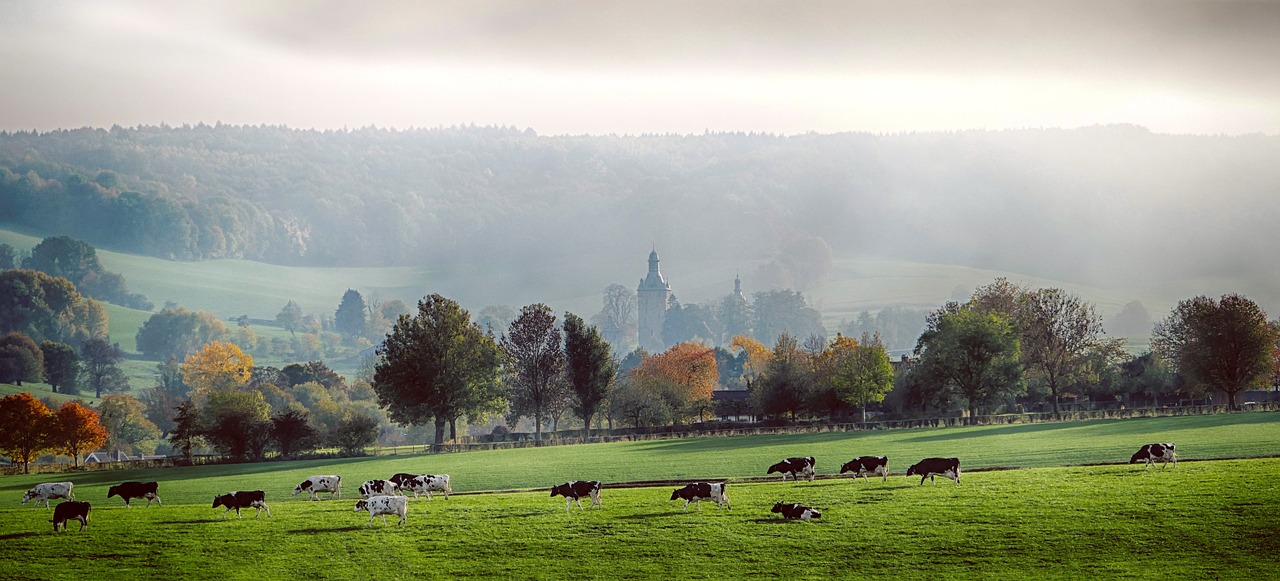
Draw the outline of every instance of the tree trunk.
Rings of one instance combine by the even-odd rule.
[[[1062,420],[1059,404],[1059,397],[1056,388],[1051,387],[1052,394],[1052,398],[1053,410],[1055,420],[1060,421]]]
[[[438,446],[444,443],[445,419],[437,415],[434,420],[434,426],[435,430],[434,437],[434,443]]]
[[[540,413],[535,413],[534,420],[535,418],[535,442],[541,443],[542,438],[542,417]]]
[[[590,439],[591,425],[592,414],[588,413],[589,414],[583,414],[586,416],[584,420],[584,443],[589,443]]]
[[[450,418],[449,423],[451,440],[455,443],[457,442],[458,436],[456,429],[456,423],[457,417],[453,418]]]

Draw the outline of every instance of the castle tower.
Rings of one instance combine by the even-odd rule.
[[[741,286],[741,281],[739,276],[735,273],[734,289],[733,293],[736,298],[740,300],[745,301],[746,299],[742,291]]]
[[[665,280],[659,269],[659,258],[655,248],[650,254],[648,260],[648,273],[640,282],[637,290],[638,334],[639,346],[652,353],[658,353],[665,350],[662,331],[665,314],[671,294],[671,287]]]

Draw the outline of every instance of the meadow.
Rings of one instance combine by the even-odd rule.
[[[710,578],[794,576],[805,578],[1058,578],[1081,577],[1266,578],[1280,565],[1280,459],[1200,460],[1273,455],[1280,447],[1280,413],[1226,415],[894,431],[686,439],[477,452],[4,477],[0,481],[0,552],[0,579],[336,578]],[[368,524],[368,515],[352,513],[357,484],[400,471],[450,473],[455,481],[453,498],[411,501],[407,526]],[[829,478],[795,483],[762,478],[767,465],[787,455],[816,455],[819,474],[832,475],[849,456],[886,453],[895,474],[885,482]],[[77,498],[95,504],[89,530],[53,535],[50,512],[17,504],[22,492],[34,483],[64,479],[76,482]],[[633,480],[730,478],[731,511],[707,503],[699,510],[668,500],[673,487],[612,488],[607,484]],[[274,516],[227,518],[209,507],[213,496],[231,489],[265,489]],[[564,510],[563,498],[549,498],[546,487],[574,478],[606,481],[602,510]],[[105,497],[107,486],[126,480],[158,480],[165,506],[129,509]],[[1139,444],[1155,441],[1176,441],[1183,462],[1169,469],[1084,464],[1125,462]],[[962,484],[941,479],[935,484],[901,476],[907,465],[925,456],[954,456],[962,460]],[[309,474],[342,474],[344,499],[313,502],[289,494]],[[776,501],[805,503],[824,512],[816,522],[787,522],[767,510]],[[493,494],[465,492],[527,489]]]

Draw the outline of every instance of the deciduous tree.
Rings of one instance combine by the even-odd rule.
[[[107,447],[112,450],[132,449],[145,440],[157,439],[160,435],[160,431],[145,415],[145,406],[134,396],[127,394],[109,394],[103,396],[98,408],[100,420],[107,433]]]
[[[289,409],[274,415],[270,418],[271,424],[271,436],[276,443],[282,457],[289,458],[298,453],[314,449],[319,443],[318,432],[308,423],[307,412],[295,409]]]
[[[560,329],[556,325],[556,318],[549,307],[540,303],[524,307],[501,342],[507,365],[507,383],[510,391],[511,415],[533,417],[535,425],[535,440],[541,441],[542,423],[551,408],[568,397],[567,385],[564,379],[565,357]]]
[[[611,284],[603,290],[603,305],[601,311],[593,317],[593,322],[600,330],[601,334],[615,349],[620,350],[634,342],[636,334],[637,299],[634,291],[620,284]]]
[[[1254,301],[1238,294],[1226,294],[1219,301],[1203,295],[1181,301],[1168,317],[1156,324],[1152,336],[1152,349],[1174,364],[1178,372],[1190,381],[1224,392],[1231,407],[1237,407],[1236,395],[1252,386],[1264,385],[1270,380],[1274,364],[1273,353],[1277,337],[1264,312]]]
[[[930,317],[930,327],[920,338],[916,353],[920,358],[920,372],[930,380],[957,391],[967,402],[970,422],[975,422],[979,410],[988,407],[1001,398],[1017,394],[1020,389],[1021,372],[1019,342],[1013,327],[1006,318],[994,311],[983,312],[973,308],[959,308],[953,311],[945,308]]]
[[[67,401],[53,414],[50,435],[50,445],[54,452],[72,457],[74,466],[78,466],[81,454],[101,448],[108,440],[108,432],[100,422],[98,413],[76,401]]]
[[[1083,302],[1079,297],[1054,288],[1019,293],[1015,298],[1016,324],[1020,335],[1022,359],[1025,366],[1043,380],[1050,391],[1055,418],[1060,419],[1060,392],[1063,386],[1073,383],[1075,376],[1089,373],[1089,354],[1104,341],[1101,317],[1090,304]]]
[[[240,388],[246,385],[251,378],[253,367],[253,358],[234,344],[215,341],[207,344],[201,349],[187,357],[181,368],[183,381],[194,393],[204,395],[217,391]]]
[[[40,348],[43,354],[45,382],[51,385],[52,392],[77,393],[77,380],[80,373],[80,361],[75,349],[69,344],[47,340],[41,343]]]
[[[71,281],[33,270],[15,269],[0,271],[0,297],[6,297],[0,304],[0,333],[20,332],[36,341],[51,340],[78,344],[89,338],[106,336],[107,316],[101,304],[81,296]]]
[[[609,343],[603,339],[595,326],[588,327],[583,319],[566,311],[564,325],[566,364],[568,380],[572,391],[574,413],[584,422],[584,436],[589,439],[591,421],[601,403],[607,396],[616,373],[616,365],[611,355]]]
[[[229,333],[226,325],[216,315],[203,311],[192,312],[182,307],[168,307],[152,315],[137,332],[136,339],[138,350],[149,357],[162,358],[170,356],[182,358],[196,351],[206,344],[226,338]]]
[[[884,346],[877,336],[864,334],[860,342],[855,342],[849,349],[842,346],[840,354],[836,358],[835,372],[832,380],[841,399],[852,407],[861,409],[862,421],[867,422],[866,409],[868,404],[883,401],[885,396],[893,388],[894,371]],[[833,349],[837,348],[834,341]]]
[[[23,381],[38,382],[43,378],[44,359],[43,352],[29,337],[17,332],[12,332],[0,338],[0,383],[11,383],[21,387]]]
[[[500,351],[492,336],[470,322],[469,313],[453,301],[435,293],[419,301],[417,313],[412,317],[406,315],[400,318],[378,352],[381,357],[375,368],[373,387],[382,406],[392,420],[402,424],[422,424],[435,419],[435,443],[443,443],[445,424],[463,415],[478,414],[499,407]]]
[[[46,405],[26,391],[0,398],[0,452],[6,455],[13,463],[22,463],[25,473],[29,473],[29,463],[50,448],[49,439],[51,412]]]
[[[117,365],[125,357],[117,344],[111,344],[105,339],[96,338],[85,341],[81,346],[80,353],[83,375],[89,388],[94,390],[96,397],[102,397],[103,392],[114,392],[127,390],[129,386],[128,379]]]
[[[201,413],[194,401],[188,399],[184,401],[177,407],[173,422],[174,426],[168,438],[171,445],[177,450],[181,452],[186,462],[191,463],[195,448],[200,445],[204,431]]]
[[[300,306],[290,299],[277,315],[276,320],[282,327],[290,332],[292,336],[296,336],[296,331],[301,328],[303,317],[303,312]]]
[[[685,342],[674,346],[662,353],[645,358],[632,373],[638,380],[656,382],[670,390],[670,403],[675,414],[674,419],[680,422],[694,406],[703,411],[708,410],[711,395],[719,381],[719,373],[715,358],[715,350],[693,342]]]
[[[378,424],[377,420],[365,414],[357,412],[350,412],[340,420],[330,436],[330,444],[340,449],[344,455],[351,456],[362,455],[365,449],[377,440]]]

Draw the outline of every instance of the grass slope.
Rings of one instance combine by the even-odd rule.
[[[717,510],[712,504],[683,513],[666,488],[605,489],[602,510],[564,512],[562,499],[548,499],[546,491],[411,501],[407,526],[369,524],[367,515],[352,513],[352,501],[286,502],[269,492],[274,517],[221,519],[207,504],[181,504],[171,500],[162,507],[128,509],[83,491],[78,497],[96,504],[88,531],[53,535],[48,511],[23,507],[0,509],[0,579],[383,579],[485,577],[520,578],[724,578],[747,577],[962,579],[1080,578],[1084,577],[1257,579],[1271,577],[1280,561],[1280,516],[1271,508],[1280,502],[1280,459],[1182,463],[1175,469],[1147,472],[1135,466],[1080,467],[969,473],[959,485],[946,481],[922,486],[914,479],[730,484],[733,510]],[[823,518],[810,523],[784,521],[767,510],[776,501],[799,502],[821,509]]]

